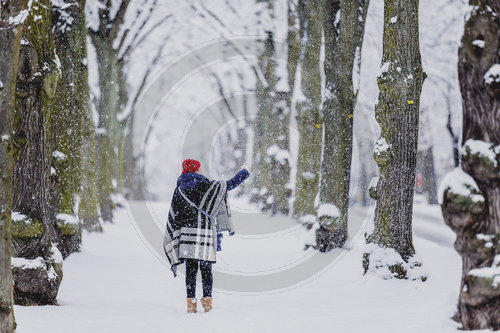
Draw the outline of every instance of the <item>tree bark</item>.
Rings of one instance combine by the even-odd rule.
[[[325,98],[323,105],[325,136],[324,148],[321,172],[319,222],[321,227],[317,232],[317,247],[322,251],[327,251],[333,248],[343,246],[348,236],[347,230],[353,133],[353,117],[359,83],[360,60],[365,21],[368,5],[368,0],[349,1],[325,1],[323,25],[325,40]]]
[[[257,71],[262,75],[257,75],[257,80],[256,95],[258,102],[258,108],[256,117],[254,123],[253,162],[253,167],[255,172],[254,185],[252,191],[252,200],[260,203],[265,202],[269,195],[270,167],[268,161],[266,161],[267,153],[267,148],[270,146],[268,133],[269,129],[268,123],[273,103],[272,99],[275,93],[276,82],[274,57],[275,55],[273,35],[272,31],[268,31],[266,40],[264,42],[264,48],[263,53],[258,57]]]
[[[0,187],[0,332],[13,332],[15,328],[13,293],[13,284],[11,268],[11,243],[12,223],[11,219],[12,201],[13,144],[12,139],[16,81],[23,22],[18,22],[14,24],[9,24],[10,18],[16,17],[21,11],[26,9],[27,0],[19,0],[0,4],[0,59],[4,59],[0,63],[0,119],[3,119],[0,123],[0,176],[1,180]]]
[[[296,118],[299,135],[299,143],[294,208],[294,216],[304,223],[314,222],[316,213],[315,200],[319,190],[319,183],[322,143],[322,130],[323,116],[320,109],[322,100],[321,93],[320,58],[320,51],[322,40],[322,9],[320,0],[299,0],[299,14],[303,54],[301,58],[301,83],[300,90],[302,96],[297,96],[298,100],[296,106],[297,114]]]
[[[254,135],[253,164],[255,178],[252,193],[252,200],[259,202],[264,212],[270,211],[274,214],[279,212],[285,214],[289,213],[288,201],[290,194],[289,186],[290,170],[289,137],[289,122],[290,110],[288,102],[289,91],[277,91],[277,82],[284,79],[276,76],[276,54],[273,28],[268,26],[267,37],[264,43],[264,49],[259,58],[257,73],[257,87],[256,91],[259,107],[254,124]],[[274,16],[274,1],[268,1],[268,8],[272,20]]]
[[[111,197],[113,193],[122,192],[124,187],[125,127],[130,119],[118,119],[118,114],[124,110],[127,101],[126,78],[123,67],[124,59],[119,56],[119,49],[112,48],[116,38],[130,0],[123,0],[117,13],[111,13],[111,2],[107,2],[99,11],[100,23],[97,31],[90,29],[89,33],[97,54],[100,94],[97,105],[99,117],[98,128],[96,132],[97,150],[97,165],[98,173],[97,178],[99,202],[101,216],[104,221],[112,221],[113,215],[112,211],[115,205]]]
[[[40,0],[37,5],[32,7],[26,20],[20,54],[16,91],[16,108],[13,138],[14,145],[13,206],[16,216],[13,220],[13,257],[12,269],[14,281],[14,299],[17,304],[56,304],[56,297],[62,277],[62,262],[59,252],[51,242],[51,227],[55,222],[55,210],[51,200],[52,191],[51,172],[53,149],[54,98],[60,76],[59,62],[55,54],[52,26],[51,0]],[[24,265],[27,260],[34,265]]]
[[[367,243],[374,243],[383,248],[393,248],[407,262],[414,253],[412,241],[412,214],[414,190],[419,118],[419,99],[425,75],[422,70],[419,46],[418,11],[418,0],[385,0],[384,19],[383,55],[381,73],[378,78],[379,96],[375,110],[376,118],[381,127],[381,136],[376,142],[374,156],[380,171],[380,176],[376,188],[375,230],[367,239]],[[369,260],[369,253],[364,258],[364,267],[368,270]],[[406,277],[406,272],[400,272],[396,277],[401,278]]]
[[[500,96],[500,24],[498,18],[500,14],[500,3],[496,1],[481,1],[471,0],[470,4],[474,8],[466,22],[459,54],[458,70],[463,109],[463,146],[461,160],[465,178],[470,174],[469,186],[470,194],[455,193],[452,186],[447,186],[446,179],[442,182],[444,191],[442,208],[445,221],[457,235],[455,248],[462,257],[463,267],[460,293],[456,318],[465,330],[487,329],[500,330],[500,287],[498,280],[500,265],[500,124],[500,107],[498,103]]]
[[[279,212],[285,215],[289,213],[289,206],[288,202],[291,192],[289,187],[290,175],[289,129],[290,117],[290,109],[288,105],[288,98],[289,92],[277,91],[274,96],[272,108],[266,126],[268,130],[268,143],[271,145],[266,148],[266,159],[269,169],[269,195],[265,203],[266,210],[270,210],[274,214]]]
[[[56,245],[64,257],[79,250],[81,239],[81,229],[82,223],[88,226],[94,224],[90,229],[99,229],[99,220],[97,206],[91,203],[96,201],[96,191],[90,190],[86,192],[82,191],[83,181],[83,172],[88,177],[96,171],[95,167],[84,171],[82,167],[82,160],[84,153],[85,135],[89,134],[88,127],[93,127],[90,118],[90,100],[88,83],[85,15],[84,11],[85,5],[85,0],[66,1],[64,8],[54,7],[53,15],[56,51],[61,63],[62,74],[55,97],[55,112],[54,123],[55,149],[61,153],[54,160],[55,175],[56,235]],[[84,209],[80,211],[79,206],[83,203]],[[81,211],[82,216],[77,220]]]

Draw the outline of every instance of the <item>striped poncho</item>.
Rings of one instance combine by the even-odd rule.
[[[217,233],[224,231],[234,232],[227,202],[227,181],[209,181],[205,177],[205,181],[199,181],[193,188],[184,188],[180,185],[175,189],[168,217],[163,243],[164,251],[171,265],[171,269],[175,277],[178,264],[184,263],[184,259],[197,259],[216,263],[217,239]]]

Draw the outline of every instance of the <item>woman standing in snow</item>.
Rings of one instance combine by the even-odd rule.
[[[241,170],[231,179],[227,181],[211,181],[201,174],[200,162],[192,159],[187,159],[182,162],[183,171],[177,182],[170,208],[163,245],[166,254],[171,264],[171,269],[176,277],[177,265],[186,262],[187,313],[195,313],[197,305],[195,296],[196,292],[196,278],[199,267],[202,275],[203,296],[201,302],[206,313],[212,309],[212,287],[213,283],[212,270],[212,263],[216,263],[216,252],[221,250],[220,245],[223,231],[229,231],[230,235],[234,233],[227,201],[227,191],[234,189],[249,177],[248,167],[246,163],[242,165]]]

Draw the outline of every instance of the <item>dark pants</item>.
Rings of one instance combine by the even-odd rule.
[[[198,269],[198,264],[201,272],[203,292],[203,297],[211,297],[212,295],[213,278],[212,273],[212,263],[195,259],[185,259],[186,269],[186,276],[185,283],[186,281],[187,298],[195,298],[196,292],[196,281]]]

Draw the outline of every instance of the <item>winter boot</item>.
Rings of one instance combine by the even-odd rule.
[[[187,313],[196,313],[197,311],[197,305],[196,298],[187,298]]]
[[[212,297],[204,297],[200,299],[203,306],[205,312],[208,312],[213,309],[212,302]]]

